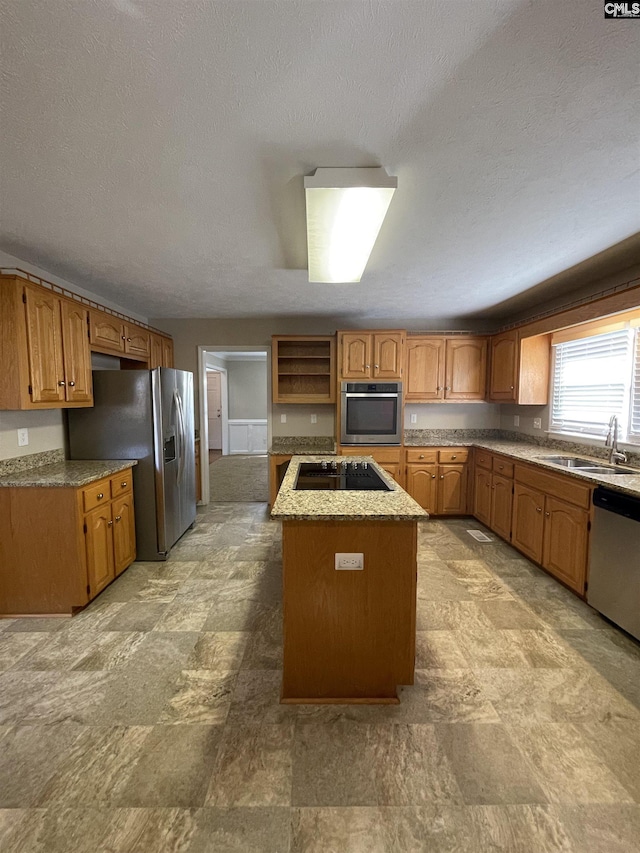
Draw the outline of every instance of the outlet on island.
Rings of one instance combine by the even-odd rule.
[[[364,564],[364,557],[363,553],[335,553],[335,570],[363,570]]]

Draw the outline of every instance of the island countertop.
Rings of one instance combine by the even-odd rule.
[[[0,487],[37,487],[41,488],[62,487],[79,487],[127,469],[137,465],[137,460],[66,460],[50,464],[26,469],[0,476]]]
[[[395,482],[392,477],[368,455],[356,456],[306,455],[292,457],[271,513],[272,518],[284,520],[356,520],[361,519],[398,520],[427,519],[429,514]],[[390,488],[390,491],[372,491],[294,490],[300,464],[307,462],[338,462],[343,459],[349,462],[368,462]]]

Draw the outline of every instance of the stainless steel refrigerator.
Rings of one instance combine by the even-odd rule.
[[[137,559],[147,561],[164,560],[172,546],[193,523],[196,517],[193,373],[161,367],[152,370],[93,370],[94,407],[68,410],[70,459],[135,459],[139,462],[133,469]]]

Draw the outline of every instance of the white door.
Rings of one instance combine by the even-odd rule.
[[[218,450],[222,449],[221,389],[221,375],[218,371],[207,370],[208,424],[209,450]]]

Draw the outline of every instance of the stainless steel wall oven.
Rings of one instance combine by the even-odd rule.
[[[402,382],[392,382],[370,383],[364,382],[341,382],[341,419],[340,442],[346,445],[376,445],[380,444],[395,445],[401,444],[402,434]]]

